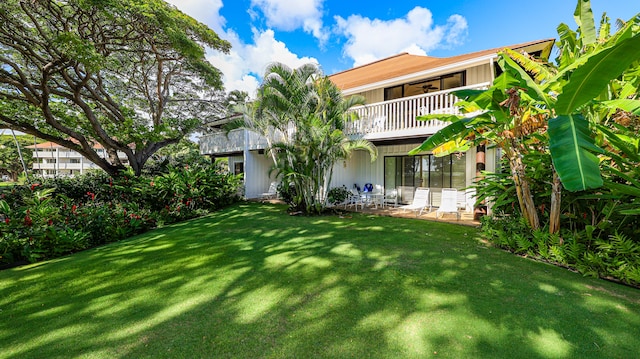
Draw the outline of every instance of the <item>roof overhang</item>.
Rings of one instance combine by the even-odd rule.
[[[507,47],[517,51],[525,51],[529,53],[540,52],[542,58],[547,59],[553,47],[555,39],[547,39],[486,50],[445,58],[437,58],[426,56],[411,55],[406,53],[393,56],[331,75],[329,78],[340,87],[344,95],[349,95],[377,89],[389,87],[418,80],[422,80],[464,70],[485,64],[490,65],[496,60],[499,52]]]

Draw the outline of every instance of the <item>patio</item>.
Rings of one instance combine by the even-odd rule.
[[[408,218],[460,224],[470,226],[480,226],[480,222],[473,219],[473,212],[460,211],[457,220],[453,214],[449,214],[441,215],[436,219],[436,212],[437,208],[435,207],[430,211],[426,211],[417,217],[415,211],[404,211],[398,207],[390,206],[381,207],[381,206],[366,205],[363,207],[357,207],[357,211],[353,205],[349,205],[345,207],[341,206],[337,207],[338,211],[344,209],[345,211],[372,214],[389,217]]]
[[[457,219],[451,214],[446,214],[436,219],[436,212],[437,208],[435,207],[430,211],[426,211],[417,217],[414,211],[404,211],[398,207],[390,206],[380,206],[366,205],[363,207],[359,207],[356,209],[354,205],[340,205],[332,208],[336,210],[336,211],[353,212],[363,213],[388,217],[405,218],[424,220],[458,224],[468,226],[479,227],[481,222],[473,219],[473,213],[461,210]],[[280,199],[265,199],[261,200],[253,200],[257,202],[279,204],[284,204]]]

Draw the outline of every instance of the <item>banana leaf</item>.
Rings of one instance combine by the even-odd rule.
[[[614,46],[588,56],[587,61],[573,72],[569,80],[563,87],[562,92],[558,97],[555,107],[557,115],[569,115],[581,106],[595,98],[604,90],[611,80],[616,78],[626,70],[632,63],[640,58],[640,34],[623,41]]]
[[[454,122],[432,135],[419,146],[413,149],[409,153],[409,155],[415,155],[421,152],[430,151],[451,141],[458,139],[462,139],[468,135],[472,130],[466,125],[473,120],[465,118],[456,122]]]
[[[596,42],[597,38],[595,23],[590,1],[591,0],[579,0],[574,13],[574,18],[576,23],[580,28],[580,32],[583,39],[583,45],[592,44]]]
[[[601,187],[603,183],[600,173],[599,160],[594,152],[602,154],[603,150],[596,146],[592,137],[587,120],[580,114],[559,116],[549,121],[548,131],[551,156],[556,170],[565,189],[572,191],[579,191]]]
[[[498,62],[503,69],[518,81],[518,86],[525,89],[530,96],[535,99],[544,102],[549,106],[549,102],[548,98],[537,83],[531,78],[527,72],[504,52],[499,53]]]
[[[601,104],[608,108],[613,109],[622,109],[623,111],[630,112],[636,115],[640,115],[640,100],[624,99],[617,99],[619,100],[602,101]]]
[[[449,155],[454,153],[465,152],[469,150],[473,143],[464,139],[457,139],[448,142],[433,149],[432,154],[436,157],[441,157]]]

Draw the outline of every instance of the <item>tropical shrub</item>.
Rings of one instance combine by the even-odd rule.
[[[339,203],[343,203],[350,195],[351,194],[349,190],[344,185],[339,187],[334,187],[329,190],[327,196],[328,203],[334,205]]]
[[[237,191],[241,183],[239,177],[225,172],[218,166],[195,166],[191,167],[172,168],[168,173],[153,177],[135,176],[130,172],[124,172],[117,179],[100,172],[92,173],[72,178],[61,178],[47,179],[29,186],[18,186],[2,191],[0,198],[0,265],[22,261],[32,262],[55,257],[99,245],[120,240],[148,230],[156,226],[175,222],[203,215],[238,200]]]

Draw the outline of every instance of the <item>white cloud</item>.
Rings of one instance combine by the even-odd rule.
[[[356,15],[352,15],[345,19],[336,15],[337,28],[336,32],[347,38],[347,42],[344,48],[344,54],[354,60],[354,67],[402,52],[408,52],[413,54],[424,55],[435,48],[461,44],[466,36],[467,24],[465,18],[459,15],[452,15],[448,20],[446,25],[434,25],[431,10],[418,6],[413,9],[403,18],[389,20],[371,19]]]
[[[328,40],[329,34],[327,30],[323,28],[323,0],[298,0],[294,1],[288,0],[251,0],[252,7],[257,7],[264,15],[266,19],[267,25],[276,29],[286,31],[293,31],[301,28],[306,32],[312,34],[322,45]]]
[[[227,38],[232,44],[232,48],[229,54],[215,53],[209,57],[209,61],[223,72],[226,91],[235,90],[242,90],[248,92],[253,98],[262,76],[268,64],[275,62],[281,62],[292,68],[296,68],[306,63],[319,63],[315,58],[305,57],[299,57],[288,49],[284,43],[276,39],[273,30],[267,30],[261,33],[254,29],[253,44],[247,44],[242,42],[237,35],[231,31],[227,32]]]
[[[252,43],[246,43],[232,30],[225,28],[226,20],[218,13],[223,6],[222,0],[168,0],[186,14],[209,26],[222,38],[230,42],[232,47],[228,55],[215,51],[209,52],[208,59],[213,65],[222,71],[224,84],[227,91],[236,90],[246,91],[253,97],[260,83],[262,75],[268,64],[275,62],[280,62],[294,68],[310,62],[318,63],[317,59],[306,57],[299,57],[290,51],[284,43],[276,39],[274,31],[269,29],[261,32],[254,29]],[[306,14],[315,14],[312,10],[321,8],[321,4],[316,4],[315,0],[285,5],[283,0],[280,4],[275,1],[268,2],[264,0],[260,0],[265,7],[274,11],[271,16],[287,15],[290,19],[296,16],[306,16]],[[280,26],[284,26],[287,20],[283,18]],[[311,29],[313,22],[311,16],[309,25]]]
[[[223,6],[223,0],[165,0],[169,3],[175,6],[186,14],[192,17],[200,22],[205,24],[220,35],[223,31],[226,22],[225,18],[220,15],[220,10]]]

